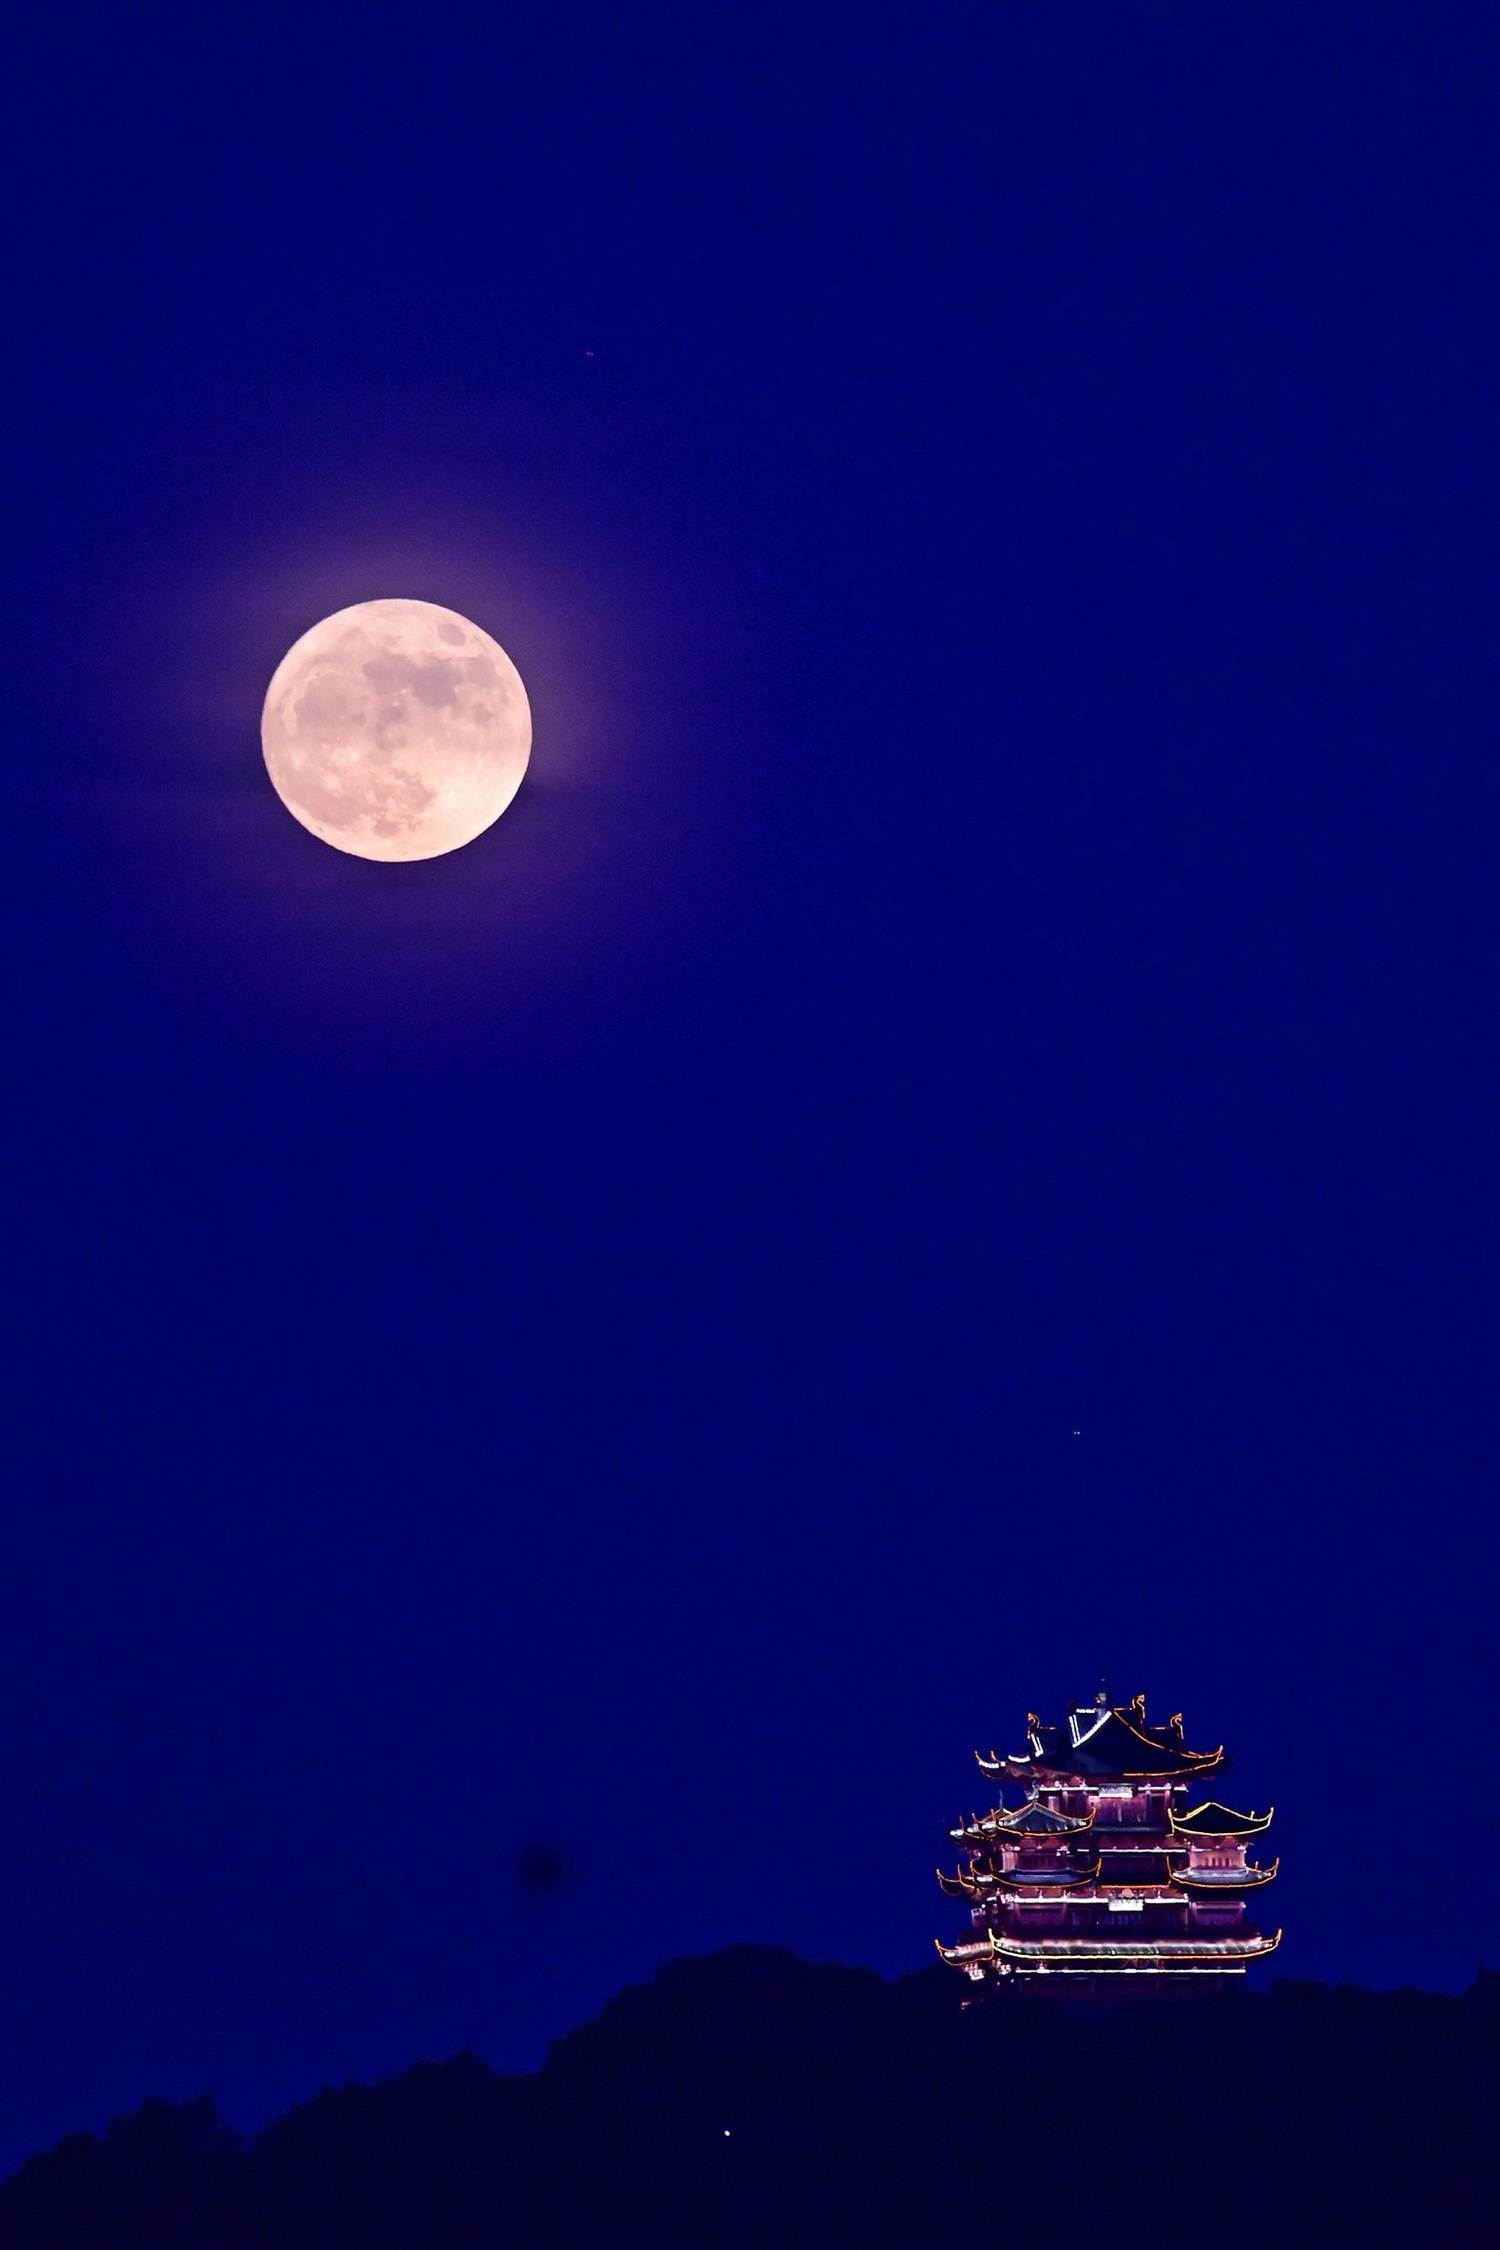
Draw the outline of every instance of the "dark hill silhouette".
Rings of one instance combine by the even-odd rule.
[[[221,2124],[210,2102],[150,2103],[100,2136],[75,2135],[0,2186],[0,2243],[7,2250],[696,2250],[847,2250],[994,2240],[1044,2242],[1050,2250],[1130,2250],[1182,2237],[1216,2244],[1492,2245],[1500,2236],[1492,2147],[1500,1979],[1483,1975],[1463,1999],[1280,1982],[1267,1991],[1095,2010],[1040,1995],[959,2014],[952,1975],[935,1968],[897,1982],[753,1948],[669,1965],[557,2045],[539,2074],[506,2078],[465,2054],[373,2086],[326,2091],[247,2141]]]

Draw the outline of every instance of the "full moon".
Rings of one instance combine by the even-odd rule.
[[[512,802],[527,768],[532,735],[530,707],[519,672],[499,644],[471,621],[441,606],[412,599],[379,599],[332,613],[297,640],[278,665],[266,694],[260,729],[265,762],[273,786],[288,811],[317,838],[344,852],[381,862],[436,858],[469,843],[494,823]]]

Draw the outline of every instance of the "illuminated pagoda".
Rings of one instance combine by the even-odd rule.
[[[1000,1804],[950,1831],[963,1856],[955,1873],[937,1875],[944,1894],[969,1905],[971,1931],[938,1953],[976,1987],[1014,1978],[1149,1979],[1158,1987],[1188,1978],[1243,1977],[1248,1964],[1274,1951],[1282,1933],[1264,1936],[1249,1921],[1249,1895],[1274,1880],[1278,1863],[1253,1864],[1246,1851],[1268,1828],[1273,1814],[1240,1813],[1211,1798],[1190,1805],[1188,1798],[1227,1764],[1225,1750],[1195,1751],[1186,1746],[1180,1713],[1159,1727],[1148,1724],[1143,1695],[1117,1708],[1102,1689],[1092,1705],[1073,1707],[1060,1727],[1028,1714],[1026,1750],[1009,1756],[975,1753],[981,1773],[1002,1785]],[[1007,1783],[1025,1792],[1014,1805],[1003,1801]]]

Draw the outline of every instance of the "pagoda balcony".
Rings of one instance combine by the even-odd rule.
[[[998,1874],[993,1878],[995,1882],[1024,1888],[1045,1887],[1065,1888],[1093,1880],[1098,1872],[1096,1866],[1073,1870],[1065,1868],[1047,1870],[1016,1867]]]
[[[1185,1889],[1209,1891],[1221,1890],[1230,1891],[1261,1886],[1275,1879],[1279,1866],[1278,1858],[1268,1866],[1244,1865],[1237,1868],[1199,1867],[1190,1866],[1173,1870],[1171,1878],[1173,1883]]]
[[[1121,1937],[1115,1940],[1114,1935],[1013,1937],[994,1934],[992,1941],[995,1954],[1008,1960],[1039,1962],[1054,1959],[1071,1963],[1114,1958],[1158,1962],[1164,1965],[1214,1959],[1242,1961],[1263,1957],[1276,1949],[1281,1935],[1279,1930],[1270,1936],[1172,1937]]]
[[[1061,1920],[1072,1921],[1083,1919],[1102,1925],[1108,1915],[1111,1929],[1121,1926],[1123,1916],[1148,1914],[1159,1927],[1164,1912],[1183,1920],[1191,1914],[1194,1902],[1179,1889],[1111,1896],[1100,1892],[1061,1891],[1045,1897],[1029,1891],[1023,1896],[987,1897],[979,1910],[993,1925],[1015,1918],[1012,1926],[1026,1927],[1048,1907],[1056,1910]]]

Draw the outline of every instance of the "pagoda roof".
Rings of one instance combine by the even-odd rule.
[[[1097,1857],[1091,1865],[1081,1868],[1069,1865],[1061,1868],[996,1870],[990,1880],[1006,1888],[1023,1889],[1052,1887],[1071,1888],[1088,1884],[1098,1879],[1100,1863]]]
[[[1191,1837],[1235,1837],[1261,1834],[1268,1827],[1274,1815],[1274,1807],[1263,1814],[1236,1812],[1213,1799],[1182,1813],[1171,1811],[1170,1817],[1173,1830]]]
[[[950,1947],[934,1939],[936,1952],[945,1963],[977,1976],[985,1964],[1024,1966],[1028,1964],[1084,1972],[1130,1966],[1140,1969],[1237,1969],[1276,1950],[1283,1934],[1278,1930],[1269,1936],[1251,1934],[1214,1938],[1198,1937],[1124,1938],[1114,1941],[1091,1937],[1061,1937],[1013,1938],[992,1930],[985,1935],[961,1941]]]
[[[1092,1807],[1086,1815],[1067,1815],[1045,1806],[1034,1797],[1013,1812],[999,1811],[995,1817],[996,1832],[1012,1835],[1062,1835],[1087,1830],[1093,1826],[1095,1816]]]
[[[1099,1863],[1097,1859],[1085,1868],[1068,1865],[1053,1869],[1013,1870],[983,1869],[972,1859],[967,1867],[947,1876],[940,1868],[936,1872],[938,1884],[946,1896],[974,1901],[999,1887],[1021,1891],[1048,1889],[1073,1889],[1085,1886],[1098,1879]]]
[[[1064,1837],[1092,1829],[1095,1812],[1079,1816],[1057,1813],[1033,1800],[1010,1813],[1002,1807],[981,1817],[971,1813],[966,1823],[948,1832],[955,1841],[991,1841],[1031,1837]]]
[[[1043,1773],[1105,1779],[1133,1779],[1201,1775],[1218,1769],[1225,1761],[1224,1747],[1199,1753],[1185,1746],[1180,1713],[1159,1728],[1147,1724],[1143,1696],[1122,1707],[1102,1704],[1071,1710],[1062,1726],[1045,1725],[1035,1714],[1028,1714],[1026,1751],[1007,1755],[975,1753],[982,1772],[1034,1776]]]
[[[934,1939],[934,1946],[940,1957],[949,1964],[965,1966],[973,1961],[993,1960],[993,1952],[988,1933],[969,1940],[962,1940],[950,1947],[944,1945],[940,1939]]]
[[[992,1890],[1003,1879],[991,1866],[982,1864],[977,1855],[971,1855],[965,1865],[956,1869],[950,1877],[940,1869],[936,1870],[938,1883],[947,1896],[977,1899],[983,1891]]]

